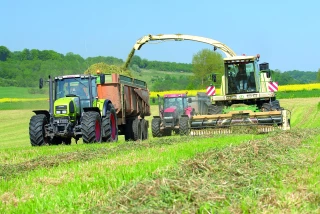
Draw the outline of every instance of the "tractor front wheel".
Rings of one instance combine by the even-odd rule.
[[[156,118],[152,119],[152,133],[153,137],[161,137],[162,135],[160,131],[160,129],[161,119],[159,118]]]
[[[47,137],[45,137],[45,125],[48,124],[47,118],[46,115],[42,114],[38,114],[31,117],[29,124],[29,131],[30,141],[32,146],[39,146],[48,145],[49,143],[49,141]]]
[[[187,117],[181,117],[180,120],[179,128],[179,132],[181,136],[188,135],[189,135],[190,128],[189,127],[189,118]]]
[[[88,143],[101,142],[102,140],[102,134],[101,129],[102,131],[101,124],[101,118],[99,113],[94,111],[90,111],[88,112],[84,112],[83,115],[81,123],[81,129],[83,141],[84,143]]]

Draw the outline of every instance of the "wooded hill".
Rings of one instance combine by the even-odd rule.
[[[0,86],[34,87],[38,85],[38,81],[39,77],[46,78],[50,75],[53,76],[83,73],[92,65],[101,62],[110,65],[122,66],[125,62],[121,59],[110,56],[105,57],[101,56],[84,58],[77,54],[70,52],[64,55],[51,50],[25,49],[21,51],[16,51],[12,52],[4,46],[0,46]],[[192,76],[192,64],[171,62],[150,61],[146,59],[142,59],[138,56],[134,56],[131,61],[130,68],[134,77],[147,81],[151,90],[159,91],[166,90],[193,89],[199,89],[199,82]],[[317,74],[320,72],[306,72],[297,70],[282,72],[274,70],[274,80],[279,82],[280,85],[291,84],[312,83],[317,81]]]

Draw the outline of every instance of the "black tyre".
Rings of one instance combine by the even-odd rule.
[[[108,108],[106,115],[102,120],[103,134],[104,132],[102,139],[103,142],[114,142],[118,141],[118,136],[117,121],[117,117],[116,112],[114,107],[110,102]]]
[[[101,142],[102,138],[102,134],[101,129],[102,131],[101,122],[101,118],[99,113],[98,112],[90,111],[88,112],[84,112],[82,118],[81,125],[81,129],[83,141],[84,143],[88,143]]]
[[[132,124],[132,128],[133,134],[132,136],[134,141],[141,139],[142,139],[142,132],[140,120],[139,120],[137,116],[133,121]]]
[[[147,140],[148,138],[148,121],[147,121],[144,119],[143,118],[140,122],[141,124],[142,136],[142,140]]]
[[[188,135],[189,135],[190,128],[189,127],[189,118],[187,117],[181,117],[180,120],[179,128],[179,132],[181,136]]]
[[[31,117],[29,124],[29,130],[30,142],[32,146],[39,146],[48,145],[49,143],[49,141],[47,137],[45,137],[45,125],[48,124],[48,123],[46,115],[42,114],[38,114]]]
[[[132,124],[133,121],[128,119],[127,121],[126,119],[125,129],[124,131],[125,135],[125,139],[126,141],[133,140],[133,137]]]
[[[212,105],[208,107],[208,114],[211,115],[218,114],[222,114],[223,108],[223,106],[213,105]]]
[[[161,137],[162,135],[160,131],[160,129],[161,119],[159,118],[156,118],[152,119],[152,133],[153,137]]]

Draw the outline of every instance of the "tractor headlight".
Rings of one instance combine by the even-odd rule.
[[[67,112],[67,106],[65,105],[59,105],[61,106],[56,106],[56,114],[66,114]]]

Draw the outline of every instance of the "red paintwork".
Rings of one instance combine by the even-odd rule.
[[[176,111],[177,107],[173,106],[169,107],[164,110],[164,112],[171,113]]]
[[[186,108],[185,109],[185,114],[188,115],[189,118],[191,118],[192,107],[188,107]]]

